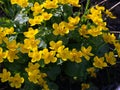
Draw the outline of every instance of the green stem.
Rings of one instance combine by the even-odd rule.
[[[90,0],[87,0],[86,7],[85,5],[85,10],[81,18],[82,23],[83,22],[86,22],[87,18],[85,18],[85,16],[88,12],[89,8]]]
[[[86,7],[85,6],[85,11],[84,15],[86,15],[89,7],[90,1],[91,0],[87,0]]]

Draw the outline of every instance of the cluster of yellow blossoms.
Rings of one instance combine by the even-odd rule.
[[[29,63],[28,66],[29,67],[25,69],[28,74],[28,77],[29,81],[35,83],[33,84],[37,84],[43,87],[43,90],[49,90],[48,86],[46,82],[43,78],[45,78],[47,75],[45,73],[41,73],[39,69],[40,65],[38,63],[32,64],[34,63]]]
[[[48,46],[45,48],[38,48],[41,43],[40,38],[36,38],[37,34],[41,31],[37,28],[36,30],[37,25],[42,25],[43,22],[50,20],[53,16],[52,12],[53,11],[49,12],[51,9],[55,9],[59,7],[59,5],[63,4],[68,4],[76,7],[80,7],[79,2],[79,0],[45,0],[45,1],[41,3],[37,2],[34,3],[34,5],[30,7],[30,8],[32,12],[33,18],[30,17],[28,22],[30,25],[26,31],[25,29],[22,33],[24,37],[23,41],[17,41],[16,36],[17,38],[18,32],[15,32],[15,28],[13,27],[8,28],[4,27],[0,27],[0,64],[4,62],[7,62],[12,63],[21,58],[17,55],[20,53],[24,54],[28,54],[27,55],[29,59],[28,63],[28,67],[24,69],[28,76],[28,80],[33,83],[42,86],[44,90],[49,90],[49,85],[48,87],[47,83],[48,82],[43,79],[47,77],[47,74],[40,71],[40,66],[39,61],[43,60],[45,65],[52,63],[54,64],[61,58],[62,62],[69,61],[77,63],[81,63],[83,58],[87,61],[94,62],[91,64],[94,65],[86,70],[91,76],[92,77],[96,77],[96,76],[95,72],[96,68],[101,69],[108,66],[109,65],[115,65],[116,63],[116,59],[114,53],[112,51],[104,53],[104,55],[102,56],[97,56],[97,55],[93,50],[94,47],[91,45],[87,45],[88,43],[86,45],[81,43],[81,46],[79,46],[79,49],[75,48],[70,49],[70,48],[66,46],[62,40],[55,40],[57,41],[52,40],[48,42]],[[57,23],[52,23],[51,30],[52,33],[54,37],[60,36],[63,37],[73,31],[77,31],[78,32],[80,37],[87,39],[85,40],[92,38],[90,37],[94,37],[101,36],[101,37],[105,43],[112,44],[114,45],[119,58],[120,58],[120,43],[116,38],[114,34],[108,33],[108,29],[106,26],[106,22],[104,22],[102,15],[104,13],[108,16],[112,18],[116,18],[112,15],[112,13],[107,10],[102,6],[97,6],[90,8],[90,12],[86,15],[87,20],[95,24],[88,25],[90,24],[80,24],[81,20],[79,15],[75,16],[68,16],[67,21],[55,22]],[[11,73],[11,72],[4,68],[2,73],[0,73],[0,76],[1,82],[6,82],[6,81],[10,82],[11,87],[20,88],[25,79],[19,75],[23,75],[20,73],[15,73],[13,77]],[[12,4],[16,4],[24,8],[28,7],[30,3],[26,0],[10,0]],[[83,90],[90,87],[86,84],[82,84]]]
[[[11,76],[11,73],[4,68],[2,73],[0,73],[1,82],[4,82],[2,83],[9,81],[10,83],[10,85],[11,87],[20,88],[22,83],[24,83],[24,78],[19,75],[21,74],[17,73],[13,76]]]
[[[79,22],[80,21],[80,17],[78,16],[74,17],[76,18],[70,17],[68,17],[68,21],[70,21],[68,23],[64,21],[63,21],[59,23],[60,24],[54,23],[52,27],[53,27],[54,31],[53,32],[54,35],[62,35],[62,36],[69,33],[69,31],[74,30],[76,30],[74,29],[78,26],[76,26]]]

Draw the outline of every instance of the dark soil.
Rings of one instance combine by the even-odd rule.
[[[97,89],[93,89],[96,90],[115,90],[120,84],[120,65],[119,63],[111,67],[103,69],[99,72],[97,74],[97,78],[92,80],[94,84],[99,88]],[[117,37],[118,37],[120,33],[120,3],[119,5],[112,9],[111,12],[118,18],[114,19],[109,19],[108,17],[107,22],[107,27],[111,29],[110,30],[113,34],[114,32]],[[80,90],[80,86],[79,82],[77,83],[70,84],[69,80],[66,78],[63,79],[62,77],[62,80],[60,76],[58,79],[59,80],[55,82],[59,85],[60,89],[61,90]],[[105,2],[102,4],[100,5],[104,5],[107,9],[109,9],[113,6],[120,1],[120,0],[107,0],[107,2]],[[8,84],[6,83],[1,83],[0,81],[0,90],[15,90],[17,89],[10,88]],[[91,0],[91,4],[93,5],[97,4],[102,1],[104,0]],[[4,17],[5,15],[5,14],[1,9],[0,11],[0,17]],[[86,0],[80,0],[84,3],[85,3]],[[119,62],[119,59],[118,60]]]

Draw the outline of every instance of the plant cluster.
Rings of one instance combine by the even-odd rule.
[[[87,83],[91,83],[88,79],[92,77],[96,77],[96,72],[106,67],[109,67],[116,64],[117,60],[116,61],[115,55],[120,58],[120,41],[115,35],[110,33],[109,28],[107,28],[106,18],[111,18],[115,19],[116,17],[108,10],[103,6],[96,5],[91,7],[88,0],[84,10],[82,4],[80,5],[78,0],[1,0],[1,9],[5,12],[5,16],[0,18],[0,66],[3,67],[0,73],[0,79],[2,83],[7,82],[9,83],[11,87],[24,89],[25,90],[58,90],[59,88],[55,82],[57,77],[63,75],[63,72],[70,79],[73,81],[80,81],[82,90],[87,90],[85,89],[92,87]],[[110,45],[112,45],[115,47],[111,50]],[[72,10],[76,8],[79,10]]]

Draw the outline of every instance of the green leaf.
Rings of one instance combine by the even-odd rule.
[[[61,70],[59,65],[52,65],[54,64],[50,65],[51,66],[47,67],[46,72],[48,76],[49,79],[50,77],[50,80],[54,80],[52,81],[56,80],[56,77],[60,74]]]
[[[57,84],[56,84],[53,82],[47,82],[50,90],[59,90]]]
[[[0,19],[0,26],[5,27],[12,27],[13,25],[13,24],[8,18],[2,17]]]
[[[41,67],[45,67],[45,64],[43,59],[42,59],[37,63],[39,63]]]
[[[64,71],[67,75],[71,77],[75,77],[79,78],[83,81],[86,80],[87,76],[87,74],[86,70],[89,66],[89,62],[87,61],[83,58],[81,63],[70,62],[66,62],[64,66]]]
[[[63,10],[64,14],[63,12],[64,17],[63,15],[64,20],[67,20],[69,16],[71,16],[73,13],[72,6],[67,4],[66,3],[63,7]]]
[[[41,85],[37,85],[32,83],[28,81],[29,82],[25,82],[24,85],[25,86],[21,89],[19,90],[41,90],[43,89],[39,86]]]

